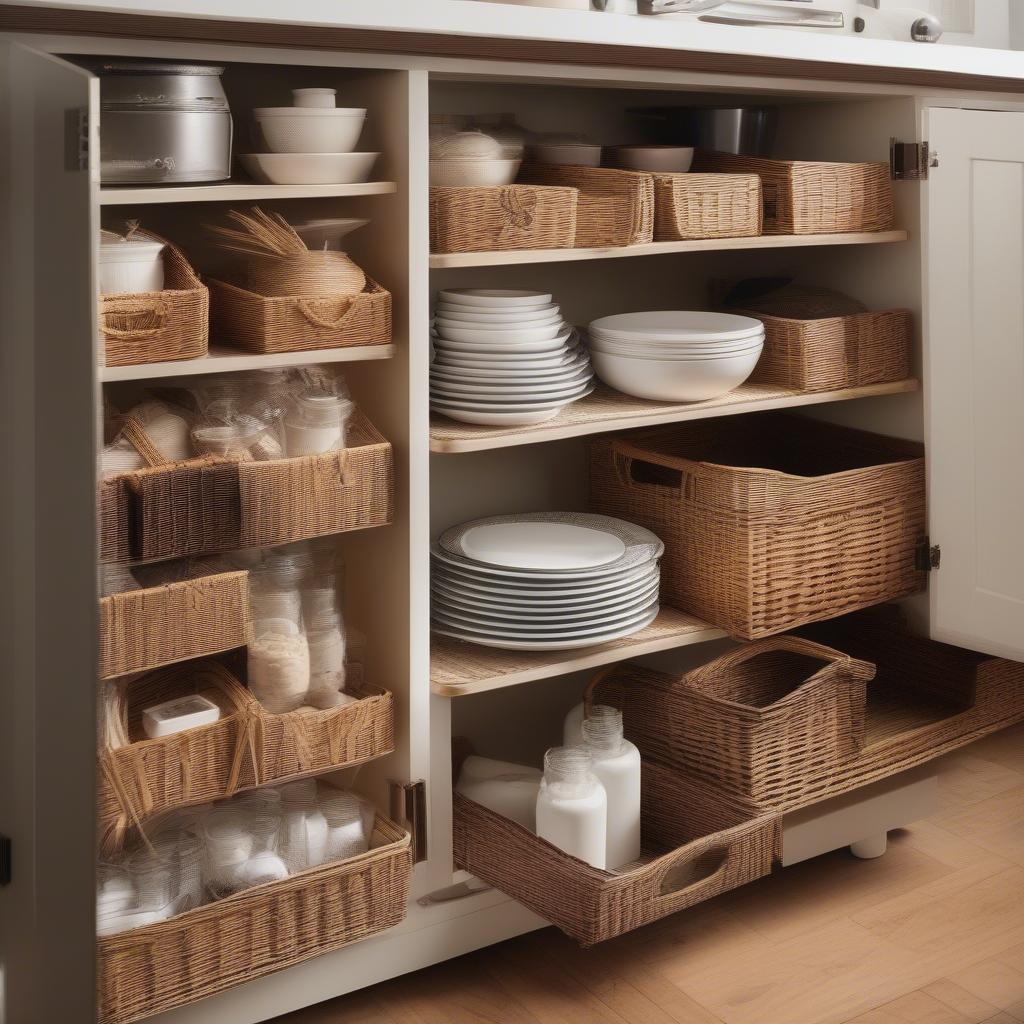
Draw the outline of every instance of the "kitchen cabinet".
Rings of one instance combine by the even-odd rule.
[[[527,62],[371,53],[229,42],[218,40],[21,34],[5,44],[4,195],[2,409],[11,498],[2,504],[4,557],[20,589],[6,592],[3,628],[14,679],[0,723],[0,752],[16,785],[4,788],[0,825],[14,836],[15,881],[0,893],[1,916],[28,921],[24,935],[5,930],[6,994],[13,1020],[88,1020],[93,1016],[93,799],[96,594],[94,461],[102,389],[131,388],[148,379],[341,360],[353,394],[395,450],[396,510],[393,525],[338,538],[348,566],[348,614],[367,636],[368,675],[395,690],[396,753],[361,769],[355,785],[386,808],[390,782],[421,783],[418,859],[407,920],[385,933],[154,1018],[166,1024],[250,1024],[539,927],[540,918],[453,868],[451,743],[464,735],[493,757],[536,761],[590,669],[642,654],[676,670],[720,650],[722,631],[670,608],[642,634],[593,651],[515,656],[430,640],[429,545],[441,530],[476,516],[548,508],[586,508],[586,440],[595,434],[643,425],[783,408],[928,442],[931,542],[943,551],[932,577],[930,609],[912,603],[926,634],[980,651],[1024,659],[1024,568],[1015,535],[1024,499],[1020,389],[1024,372],[1020,291],[1024,101],[954,87],[939,96],[925,86],[714,72]],[[627,109],[657,102],[712,101],[738,95],[781,105],[778,151],[796,159],[885,160],[891,138],[928,140],[940,159],[927,180],[896,183],[897,230],[881,234],[654,244],[613,250],[430,255],[428,233],[428,129],[432,114],[510,111],[536,131],[581,130],[612,140],[635,131]],[[430,293],[440,287],[545,287],[576,323],[630,309],[705,305],[713,281],[765,274],[793,275],[851,293],[873,307],[909,306],[919,326],[912,377],[896,384],[822,393],[750,392],[706,408],[628,402],[619,407],[581,406],[572,417],[539,428],[467,430],[428,413]],[[353,236],[351,254],[394,295],[395,332],[392,346],[259,356],[213,344],[204,360],[106,369],[96,367],[94,241],[99,223],[133,215],[201,256],[201,225],[233,205],[256,202],[284,212],[367,217],[372,225]],[[378,181],[357,187],[258,186],[239,181],[196,187],[101,188],[98,177],[98,83],[71,62],[75,53],[221,61],[235,117],[296,85],[333,85],[352,104],[370,108],[370,148],[383,152]]]

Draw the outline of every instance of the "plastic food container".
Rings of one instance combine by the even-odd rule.
[[[136,294],[158,292],[164,287],[164,268],[162,256],[164,244],[147,238],[127,239],[113,232],[102,231],[99,252],[99,290],[101,294]]]

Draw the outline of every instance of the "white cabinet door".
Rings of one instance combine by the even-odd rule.
[[[1024,113],[937,109],[928,111],[927,137],[939,163],[931,170],[926,192],[925,345],[926,430],[931,543],[941,547],[941,565],[930,577],[931,634],[934,638],[984,652],[1024,661],[1024,330]]]
[[[94,794],[96,682],[95,371],[96,316],[93,279],[95,183],[87,148],[80,166],[79,115],[96,109],[96,83],[79,68],[20,46],[0,43],[0,378],[0,456],[4,481],[0,516],[0,830],[13,838],[12,884],[0,888],[0,1020],[89,1022],[94,1019]]]

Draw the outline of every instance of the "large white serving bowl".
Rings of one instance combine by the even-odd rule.
[[[736,388],[748,378],[756,366],[762,350],[760,345],[746,353],[717,359],[674,361],[630,358],[597,351],[592,352],[593,365],[600,379],[617,390],[636,397],[673,402],[690,402],[705,401],[720,397]]]
[[[488,187],[509,185],[514,181],[521,165],[521,159],[503,157],[486,159],[466,159],[448,158],[429,161],[429,182],[432,187]]]
[[[494,328],[481,325],[468,325],[435,317],[434,325],[438,334],[442,337],[452,342],[475,345],[496,343],[503,344],[517,344],[550,340],[555,338],[565,330],[560,316],[555,322],[538,326],[504,328]]]
[[[496,308],[526,308],[552,304],[552,294],[523,290],[497,289],[454,289],[439,291],[438,296],[440,301],[475,307]]]
[[[298,154],[321,153],[336,154],[349,153],[355,149],[366,118],[366,108],[347,108],[281,107],[277,108],[256,108],[253,113],[256,121],[271,151],[280,154]]]
[[[700,311],[649,311],[615,315],[597,319],[589,325],[588,331],[611,340],[628,341],[648,341],[661,337],[677,340],[739,340],[763,328],[763,323],[756,319],[735,314]]]
[[[379,153],[301,153],[239,154],[239,159],[246,171],[257,181],[264,184],[289,184],[308,185],[331,184],[349,184],[367,181]]]
[[[438,303],[435,309],[435,316],[448,320],[469,324],[480,324],[498,327],[505,325],[519,325],[550,321],[560,315],[560,307],[553,303],[535,309],[506,311],[497,309],[488,310],[477,307],[458,307],[443,303]]]
[[[616,343],[591,337],[588,342],[588,346],[591,350],[602,351],[615,355],[632,356],[638,358],[672,359],[713,358],[738,354],[759,345],[763,345],[764,336],[756,336],[751,339],[733,343],[698,345],[688,345],[669,343],[656,343],[649,345],[643,345],[639,343]]]

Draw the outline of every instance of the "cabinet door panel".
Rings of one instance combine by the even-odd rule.
[[[1024,519],[1024,159],[1024,113],[939,109],[928,112],[928,136],[940,159],[927,186],[926,360],[925,371],[931,543],[941,546],[941,565],[931,580],[931,635],[936,639],[1024,661],[1024,549],[1020,537]]]

